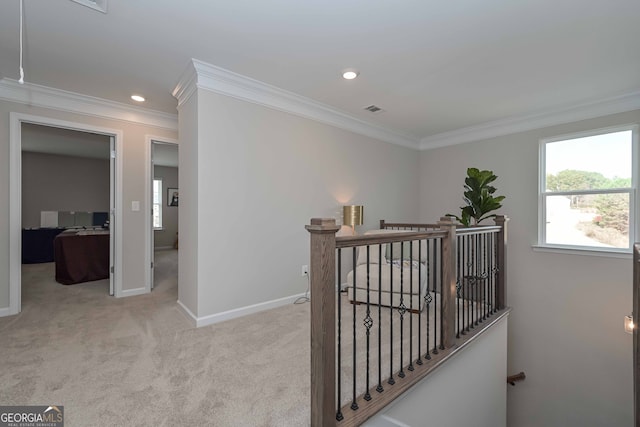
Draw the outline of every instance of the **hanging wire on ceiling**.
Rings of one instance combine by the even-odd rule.
[[[23,57],[23,0],[20,0],[20,71],[20,77],[19,82],[20,84],[24,84],[24,80]]]

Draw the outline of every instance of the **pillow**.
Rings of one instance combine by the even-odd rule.
[[[385,259],[392,260],[392,255],[394,260],[404,259],[405,260],[410,260],[412,255],[414,261],[417,261],[420,254],[420,262],[426,262],[427,258],[427,243],[425,239],[420,239],[422,240],[406,241],[386,245]],[[388,230],[386,231],[401,232],[414,232],[411,230]]]
[[[378,264],[379,260],[379,251],[380,245],[376,244],[369,246],[369,256],[370,264]],[[367,251],[366,246],[359,246],[358,249],[358,254],[357,261],[356,265],[367,264]],[[398,232],[395,230],[371,230],[364,233],[366,235],[388,234]],[[382,244],[382,263],[386,265],[386,250],[387,244]]]
[[[393,259],[400,259],[400,250],[402,244],[403,246],[403,258],[406,260],[410,259],[410,244],[412,243],[413,247],[413,260],[418,261],[419,245],[421,245],[420,262],[426,262],[427,258],[427,247],[426,240],[423,239],[418,242],[417,240],[412,242],[408,241],[404,242],[399,242],[391,244],[382,244],[382,248],[383,254],[382,263],[385,264],[391,259],[391,246],[393,246]],[[366,235],[389,234],[393,233],[414,232],[410,230],[379,229],[377,230],[371,230],[364,233]],[[369,254],[370,264],[378,264],[379,258],[379,249],[380,245],[370,245]],[[358,248],[358,255],[356,265],[366,264],[367,260],[367,253],[366,246],[362,246]]]

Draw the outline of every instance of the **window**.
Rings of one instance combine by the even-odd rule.
[[[162,179],[154,179],[153,182],[153,229],[162,229]]]
[[[636,151],[638,127],[634,125],[600,130],[542,140],[540,145],[539,246],[573,249],[587,249],[603,251],[630,251],[635,235],[637,168]]]

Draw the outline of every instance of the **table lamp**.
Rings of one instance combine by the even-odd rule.
[[[343,207],[343,225],[350,226],[353,231],[354,236],[355,234],[355,226],[363,224],[363,205],[348,205]]]

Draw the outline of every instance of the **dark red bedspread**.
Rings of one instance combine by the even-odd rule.
[[[62,233],[57,236],[54,241],[55,278],[57,282],[67,285],[109,278],[109,256],[110,252],[109,239],[109,234],[80,235]]]

